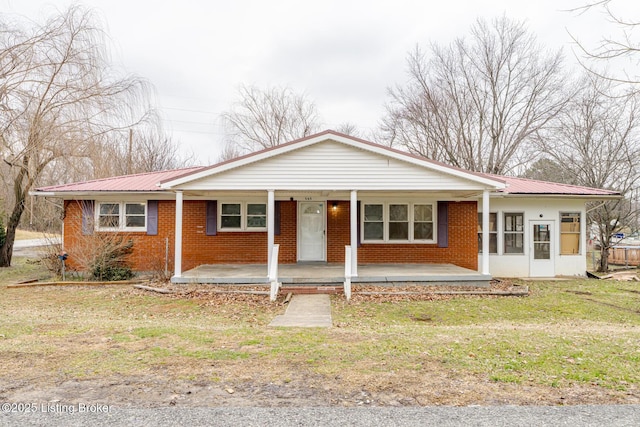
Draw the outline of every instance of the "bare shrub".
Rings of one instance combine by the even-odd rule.
[[[127,260],[129,254],[131,254],[133,249],[133,241],[127,236],[120,233],[93,233],[95,234],[85,236],[79,241],[73,254],[75,263],[81,270],[86,271],[90,279],[110,281],[117,280],[127,280],[134,276],[132,269]]]
[[[39,255],[40,263],[51,273],[59,277],[62,275],[62,264],[59,256],[63,253],[62,244],[59,236],[44,235],[44,239],[46,239],[47,243],[46,245],[39,248]]]

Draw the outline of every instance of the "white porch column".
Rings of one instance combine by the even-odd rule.
[[[482,207],[482,268],[481,270],[482,274],[490,274],[489,270],[489,225],[490,207],[489,190],[483,190]]]
[[[272,253],[274,245],[275,239],[274,240],[275,232],[275,194],[274,190],[268,190],[267,217],[267,231],[268,255],[267,270],[267,274],[269,274],[269,270],[271,263]]]
[[[352,189],[350,199],[350,241],[352,257],[352,262],[351,273],[352,277],[357,277],[357,268],[358,264],[357,253],[358,246],[357,237],[358,224],[357,205],[357,191]]]
[[[183,224],[183,191],[177,191],[176,194],[175,217],[175,239],[174,262],[174,277],[182,277],[182,246]]]

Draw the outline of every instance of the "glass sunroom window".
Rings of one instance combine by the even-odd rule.
[[[580,241],[581,229],[580,222],[581,216],[580,212],[571,212],[567,213],[561,213],[560,246],[560,255],[574,255],[580,253]]]
[[[524,213],[504,213],[504,253],[509,254],[524,254]]]

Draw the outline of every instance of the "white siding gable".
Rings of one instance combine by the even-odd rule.
[[[193,190],[325,190],[479,190],[485,188],[481,184],[455,176],[333,141],[328,140],[320,143],[298,149],[236,168],[201,178],[175,187],[176,189]]]

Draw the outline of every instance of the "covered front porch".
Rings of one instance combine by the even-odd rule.
[[[492,276],[451,264],[359,264],[358,269],[358,276],[350,277],[353,284],[364,283],[396,285],[403,284],[422,285],[429,286],[434,285],[488,287]],[[187,284],[191,283],[208,284],[269,284],[266,264],[216,264],[214,265],[202,265],[184,272],[181,277],[174,277],[171,282]],[[331,284],[341,284],[345,282],[345,265],[338,263],[298,263],[296,264],[282,264],[278,266],[278,282],[285,284],[306,285]]]

